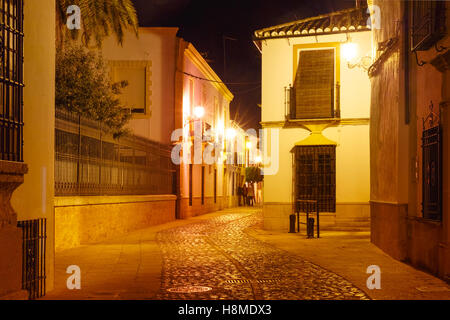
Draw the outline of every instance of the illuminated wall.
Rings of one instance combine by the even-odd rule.
[[[293,84],[296,69],[294,57],[298,55],[298,49],[336,48],[336,76],[340,83],[340,99],[341,121],[330,125],[321,132],[324,137],[336,143],[336,213],[323,214],[324,220],[332,224],[367,225],[369,216],[370,159],[369,150],[370,83],[367,72],[360,67],[350,68],[344,58],[345,52],[343,47],[347,39],[346,34],[329,35],[291,38],[287,39],[269,39],[261,41],[262,51],[262,125],[266,130],[266,139],[272,130],[279,130],[279,142],[271,141],[267,149],[274,143],[278,143],[278,173],[264,176],[264,224],[266,229],[288,230],[289,220],[288,216],[292,211],[292,155],[290,151],[295,145],[309,136],[310,132],[303,125],[284,129],[285,113],[285,88]],[[371,56],[371,32],[363,32],[349,33],[352,43],[356,44],[358,49],[356,53],[359,57]],[[306,121],[305,125],[314,124]],[[269,155],[273,158],[277,155]]]

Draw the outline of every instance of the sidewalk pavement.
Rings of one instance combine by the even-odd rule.
[[[185,220],[180,220],[136,231],[120,237],[96,244],[84,245],[80,247],[56,253],[55,270],[55,289],[45,295],[41,300],[152,300],[156,298],[161,285],[161,273],[163,262],[162,255],[156,237],[158,232],[165,230],[182,226],[225,214],[230,213],[229,209],[218,212],[200,216]],[[79,265],[81,272],[81,290],[69,290],[66,283],[70,275],[65,272],[70,265]]]
[[[280,249],[286,250],[335,273],[347,279],[373,299],[382,300],[450,300],[450,287],[443,281],[429,274],[416,269],[392,258],[370,242],[370,231],[325,231],[321,231],[320,238],[306,239],[306,233],[279,233],[262,230],[260,224],[247,230],[248,234],[261,241],[266,242]],[[376,265],[381,268],[381,289],[368,290],[366,282],[370,274],[366,274],[367,266]]]

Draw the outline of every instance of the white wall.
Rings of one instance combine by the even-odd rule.
[[[288,86],[293,84],[293,59],[294,51],[293,46],[299,44],[316,44],[316,37],[301,37],[299,38],[281,39],[273,39],[262,41],[262,122],[269,121],[283,121],[285,109],[284,87]],[[341,118],[358,118],[369,117],[370,113],[370,82],[367,73],[360,68],[349,69],[344,59],[340,59],[341,109]],[[350,34],[353,43],[357,43],[359,47],[359,53],[362,55],[371,54],[371,34],[368,30],[367,32],[359,32]],[[346,34],[318,36],[318,43],[339,42],[345,43],[346,39]]]
[[[129,122],[129,126],[136,135],[155,141],[166,143],[170,143],[170,135],[174,129],[175,78],[176,48],[176,38],[177,28],[139,28],[139,36],[138,38],[131,32],[126,33],[122,48],[117,42],[113,35],[103,42],[102,52],[105,60],[138,61],[151,61],[151,104],[151,116],[140,119],[135,118]]]
[[[370,177],[369,128],[367,120],[348,124],[341,124],[329,127],[322,132],[325,137],[337,143],[336,150],[336,203],[368,203],[369,199]],[[285,106],[284,87],[288,86],[293,84],[294,70],[294,44],[309,44],[335,42],[346,42],[346,34],[324,36],[283,39],[266,40],[262,42],[262,123],[285,121]],[[296,143],[304,139],[309,135],[309,131],[303,128],[284,128],[274,123],[268,130],[279,130],[279,169],[277,175],[266,175],[264,183],[264,203],[290,203],[292,199],[292,156],[290,152]],[[366,71],[361,68],[349,68],[345,59],[340,58],[340,99],[341,119],[370,118],[370,81]],[[352,42],[359,44],[359,55],[371,55],[371,32],[366,32],[350,33]]]

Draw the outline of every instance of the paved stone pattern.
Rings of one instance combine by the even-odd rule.
[[[157,238],[164,258],[161,289],[157,299],[203,299],[208,300],[233,299],[280,300],[284,299],[295,300],[364,300],[369,299],[365,293],[340,276],[310,262],[251,237],[243,231],[248,228],[263,221],[259,210],[245,210],[241,213],[231,212],[214,218],[159,232]],[[213,288],[209,291],[193,293],[175,293],[167,290],[186,286],[201,286]]]

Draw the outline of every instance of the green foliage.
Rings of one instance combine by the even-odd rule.
[[[249,167],[245,168],[245,176],[246,182],[254,183],[255,182],[259,182],[263,180],[263,176],[261,174],[261,169],[258,167]]]
[[[61,45],[64,39],[78,39],[80,38],[86,46],[90,45],[91,41],[94,41],[95,45],[100,47],[103,40],[111,34],[115,34],[117,40],[121,45],[124,38],[124,34],[127,29],[133,30],[136,35],[138,34],[138,20],[136,11],[131,0],[57,0],[56,3],[57,8],[58,34]],[[66,27],[67,15],[67,8],[72,5],[77,5],[81,11],[81,30],[70,30]]]
[[[105,63],[100,54],[86,50],[83,46],[77,45],[71,45],[57,51],[56,60],[56,81],[55,104],[57,108],[62,108],[80,115],[101,122],[103,130],[111,132],[117,137],[126,133],[124,127],[130,118],[130,112],[122,106],[118,98],[122,89],[129,84],[125,81],[117,83],[112,83],[109,77],[107,65]]]

